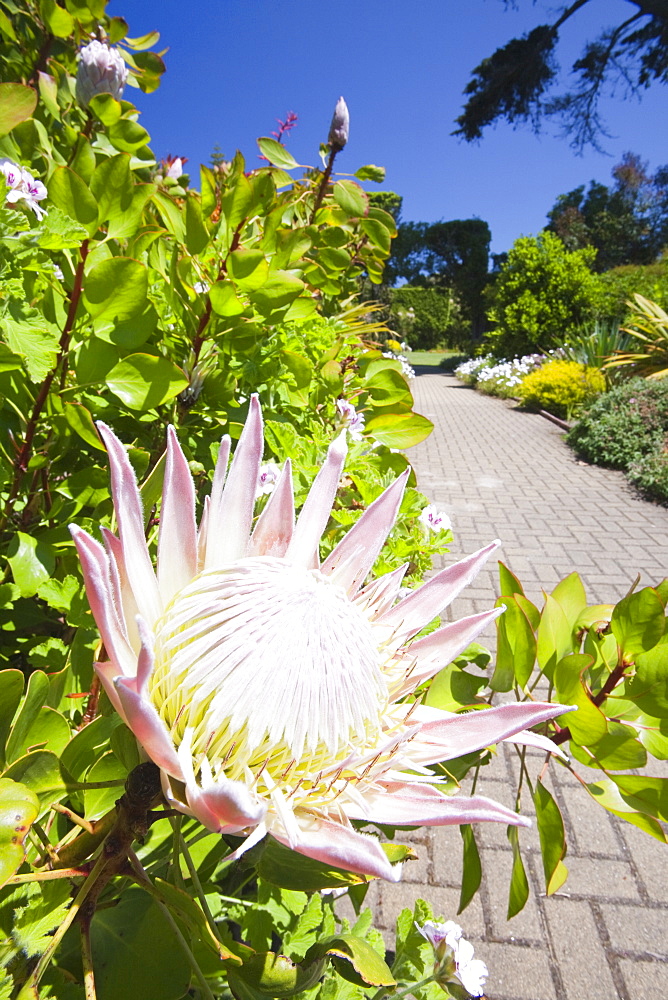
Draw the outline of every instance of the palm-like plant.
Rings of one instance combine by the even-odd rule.
[[[668,376],[668,313],[656,303],[637,293],[633,296],[634,302],[629,303],[635,310],[629,325],[623,329],[638,342],[641,349],[636,352],[617,351],[605,364],[603,368],[631,367],[631,374],[657,380]]]

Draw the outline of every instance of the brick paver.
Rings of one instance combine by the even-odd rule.
[[[528,597],[540,604],[542,587],[548,590],[574,569],[581,573],[591,604],[619,601],[640,571],[643,585],[656,584],[668,574],[668,510],[642,501],[633,494],[622,474],[579,463],[564,443],[560,429],[538,415],[520,412],[504,401],[486,397],[441,374],[423,374],[414,381],[415,408],[436,423],[430,439],[410,451],[421,489],[450,515],[456,539],[444,565],[499,536],[503,543],[501,557],[522,580]],[[509,922],[505,920],[511,854],[504,828],[491,823],[477,827],[484,874],[480,894],[458,918],[491,971],[486,990],[490,1000],[668,1000],[668,847],[600,809],[563,768],[552,767],[552,789],[562,809],[568,836],[568,880],[559,893],[546,899],[536,830],[521,831],[532,894],[525,910]],[[461,867],[461,838],[456,827],[415,832],[410,839],[420,859],[399,885],[375,883],[370,894],[382,928],[390,930],[398,912],[421,895],[446,919],[456,915]],[[476,789],[509,804],[514,802],[515,756],[506,746]],[[495,564],[481,574],[452,607],[456,618],[491,607],[497,592]],[[666,776],[668,766],[652,760],[650,773]],[[522,810],[531,816],[531,802],[525,802]]]

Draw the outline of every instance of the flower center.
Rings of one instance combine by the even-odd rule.
[[[380,655],[370,622],[337,586],[316,570],[307,570],[278,558],[252,557],[197,575],[176,597],[156,625],[155,666],[150,682],[151,699],[171,732],[176,745],[190,740],[196,763],[206,756],[215,776],[223,772],[230,778],[243,778],[263,767],[275,776],[290,767],[303,772],[316,770],[379,736],[381,715],[387,706],[388,692],[380,668]]]

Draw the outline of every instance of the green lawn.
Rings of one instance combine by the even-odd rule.
[[[457,353],[452,351],[412,351],[407,354],[410,365],[431,366],[438,367],[442,359]]]

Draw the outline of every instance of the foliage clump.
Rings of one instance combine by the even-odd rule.
[[[633,464],[661,450],[668,427],[668,381],[652,382],[637,377],[616,387],[598,398],[569,432],[567,440],[580,457],[591,463],[625,471]]]
[[[546,230],[535,237],[523,237],[517,240],[511,249],[490,295],[491,304],[487,316],[493,327],[485,340],[496,357],[509,357],[532,353],[537,350],[546,351],[557,346],[596,315],[600,298],[599,278],[591,272],[596,253],[592,246],[569,252],[560,239]]]
[[[539,369],[526,375],[517,388],[517,394],[527,407],[534,409],[544,409],[558,417],[567,418],[578,412],[597,395],[605,391],[606,386],[603,374],[597,368],[589,368],[574,361],[557,359],[550,361]]]

